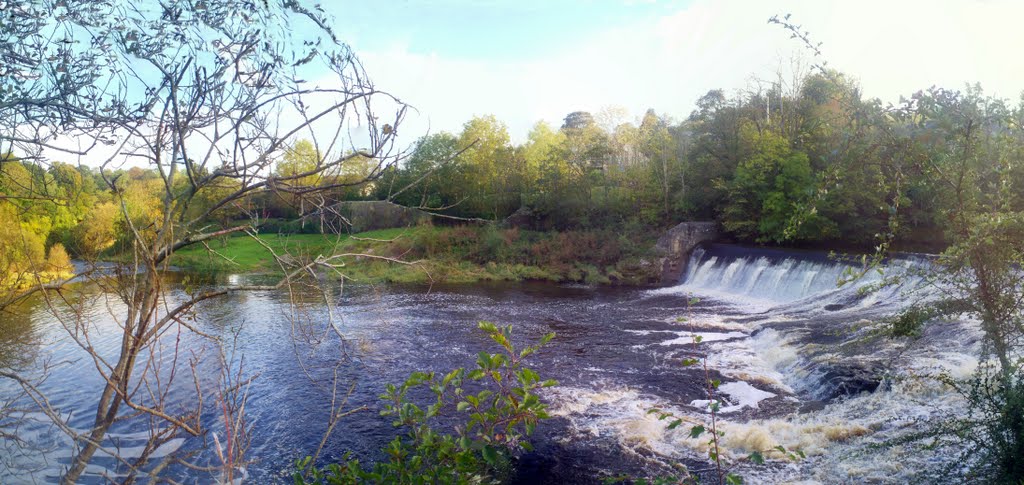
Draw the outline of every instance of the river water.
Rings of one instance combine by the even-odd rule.
[[[376,412],[385,383],[400,383],[413,370],[443,371],[472,366],[477,352],[496,348],[475,327],[480,319],[513,326],[518,346],[555,331],[557,337],[532,359],[532,367],[544,378],[555,378],[561,384],[543,395],[555,417],[539,426],[532,440],[537,450],[519,460],[518,483],[594,483],[611,475],[667,476],[675,463],[708,474],[706,439],[689,439],[686,426],[671,430],[646,411],[657,406],[699,420],[708,420],[704,370],[681,366],[682,359],[706,356],[712,377],[719,380],[724,456],[733,459],[778,445],[807,454],[801,461],[777,459],[759,467],[742,461],[735,469],[749,483],[907,483],[919,470],[943,464],[944,455],[913,453],[903,445],[879,446],[958,409],[959,402],[947,388],[913,376],[943,371],[967,376],[977,364],[979,333],[971,322],[940,322],[915,341],[891,340],[878,331],[881,319],[919,295],[920,278],[910,277],[900,285],[875,291],[866,290],[881,277],[874,274],[838,289],[835,283],[853,266],[831,260],[822,254],[716,245],[695,251],[679,285],[654,289],[600,288],[532,283],[423,288],[350,288],[330,306],[307,294],[297,307],[287,292],[240,293],[202,304],[193,328],[232,343],[224,361],[251,378],[246,416],[252,429],[246,483],[286,483],[295,460],[316,450],[327,428],[335,389],[348,396],[344,409],[369,408],[345,418],[326,441],[322,460],[338,460],[347,452],[365,462],[382,458],[379,449],[400,432]],[[30,376],[49,375],[39,386],[73,430],[87,430],[91,424],[101,383],[95,364],[74,342],[65,327],[71,314],[53,314],[42,301],[33,301],[14,313],[0,316],[0,365]],[[21,410],[0,418],[0,431],[15,431],[24,443],[1,437],[0,483],[53,482],[69,462],[70,442],[22,399]],[[186,331],[168,333],[150,360],[183,370],[194,360],[203,388],[218,379],[222,361],[205,339]],[[75,301],[91,331],[77,337],[107,357],[118,347],[117,298],[96,292]],[[129,457],[146,440],[149,424],[136,419],[116,424],[106,445]],[[211,436],[177,439],[160,448],[156,457],[192,452],[192,464],[216,465]],[[171,409],[193,402],[195,391],[191,376],[179,377],[166,386],[166,401]],[[82,482],[102,483],[124,471],[116,460],[99,454]],[[165,473],[181,483],[209,483],[218,479],[217,473],[173,465]],[[889,275],[926,264],[923,258],[905,257],[887,262]],[[209,396],[201,420],[215,431],[220,415]],[[0,399],[18,396],[14,383],[0,379]],[[327,321],[343,332],[344,342],[332,336]],[[180,298],[185,285],[167,298]]]

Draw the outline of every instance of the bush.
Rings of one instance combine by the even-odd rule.
[[[389,460],[366,468],[355,459],[317,469],[311,456],[299,460],[293,477],[296,484],[387,483],[476,483],[505,479],[511,473],[513,460],[519,451],[532,449],[526,438],[532,434],[539,421],[549,417],[536,391],[558,384],[553,380],[542,380],[537,373],[523,365],[523,360],[551,340],[555,334],[548,334],[536,345],[517,351],[511,343],[511,326],[500,328],[488,322],[481,322],[478,327],[500,346],[502,351],[495,354],[479,352],[474,370],[456,369],[442,376],[433,372],[414,372],[401,386],[389,385],[381,398],[387,402],[381,414],[395,417],[394,426],[406,428],[407,434],[394,439],[384,450]],[[438,432],[433,426],[440,415],[459,417],[459,423],[451,434]],[[409,399],[409,392],[416,389],[428,390],[434,397],[433,402],[416,404]],[[474,394],[466,390],[470,386],[483,388]]]
[[[74,243],[71,247],[79,257],[94,258],[114,245],[117,239],[116,226],[121,217],[120,209],[114,203],[106,202],[98,205],[86,213],[85,217],[72,231],[72,239]]]
[[[895,315],[889,320],[890,332],[895,337],[919,337],[923,328],[924,324],[930,319],[935,317],[935,312],[920,306],[912,306]]]
[[[966,474],[963,478],[973,483],[1024,484],[1024,361],[1018,361],[1009,369],[1000,369],[992,365],[981,365],[972,378],[965,381],[955,381],[948,377],[943,378],[946,384],[950,385],[968,401],[968,416],[945,422],[930,446],[934,447],[941,442],[960,452],[957,460],[952,460],[944,474],[958,475],[966,469]]]
[[[47,261],[48,266],[47,270],[56,273],[67,273],[73,271],[73,266],[70,257],[62,243],[55,243],[50,248],[48,252]]]

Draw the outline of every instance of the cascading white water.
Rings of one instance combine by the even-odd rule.
[[[731,261],[723,261],[714,256],[708,256],[706,249],[698,249],[691,258],[689,271],[683,283],[689,286],[702,288],[779,302],[795,301],[816,294],[834,291],[839,280],[847,269],[847,265],[834,262],[798,261],[792,258],[786,258],[779,260],[760,255],[754,255],[738,258]]]
[[[678,285],[655,290],[651,294],[696,294],[767,307],[772,307],[800,302],[812,302],[819,306],[834,304],[845,307],[855,302],[860,309],[878,303],[897,304],[921,283],[921,278],[912,275],[897,285],[881,288],[871,292],[862,291],[867,287],[877,285],[883,277],[883,273],[870,271],[852,283],[840,286],[840,282],[861,269],[857,264],[827,257],[824,253],[798,253],[765,249],[754,249],[723,245],[713,245],[706,248],[698,248],[691,254],[686,272]],[[884,275],[913,273],[914,269],[927,264],[925,258],[905,256],[886,261]]]
[[[816,252],[711,245],[692,252],[687,269],[677,285],[646,292],[647,299],[688,301],[693,296],[712,301],[712,305],[695,305],[676,335],[665,333],[664,346],[675,345],[676,356],[705,355],[707,366],[723,376],[722,385],[751,390],[749,396],[765,397],[768,409],[788,400],[820,409],[755,418],[759,404],[747,405],[742,398],[724,391],[722,409],[741,414],[721,413],[720,427],[725,431],[724,447],[737,455],[778,445],[805,450],[810,458],[791,468],[796,473],[752,468],[745,471],[755,483],[913,483],[925,463],[943,463],[951,457],[941,453],[912,455],[901,445],[884,444],[922,431],[934,420],[961,412],[963,404],[958,394],[928,376],[968,376],[978,364],[980,328],[969,320],[933,321],[921,337],[912,340],[888,338],[886,320],[910,304],[927,304],[945,295],[942,285],[928,279],[931,256],[907,254],[896,255],[866,272],[857,261],[838,260]],[[634,440],[649,439],[651,449],[704,451],[700,444],[668,435],[634,436],[639,426],[624,427],[623,434]],[[701,417],[703,400],[677,406],[678,412]],[[680,348],[686,335],[701,336],[700,347]],[[863,275],[841,286],[837,283],[863,271]]]

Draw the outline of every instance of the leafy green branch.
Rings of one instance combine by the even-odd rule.
[[[546,405],[539,397],[539,390],[557,385],[556,381],[542,378],[523,361],[550,341],[555,334],[547,334],[537,344],[517,350],[512,343],[512,326],[499,327],[489,322],[479,322],[479,328],[501,347],[498,353],[479,352],[475,368],[469,371],[459,368],[442,375],[434,372],[414,372],[400,385],[389,384],[381,398],[386,402],[380,415],[394,417],[393,425],[407,430],[406,434],[393,439],[384,450],[389,460],[366,468],[356,460],[348,457],[341,463],[318,469],[309,457],[299,461],[293,476],[296,484],[333,484],[363,482],[408,484],[431,483],[475,483],[500,481],[509,474],[516,454],[523,450],[532,450],[528,438],[541,420],[549,418]],[[410,391],[427,390],[432,397],[428,405],[418,404],[410,398]],[[436,422],[441,416],[456,422],[452,433],[441,433],[436,428]]]

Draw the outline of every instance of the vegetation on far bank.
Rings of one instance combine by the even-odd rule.
[[[278,274],[282,271],[273,255],[303,260],[329,255],[348,254],[343,260],[345,278],[357,283],[467,283],[479,281],[520,281],[531,280],[601,284],[643,284],[651,281],[653,265],[643,262],[653,244],[653,234],[620,234],[609,231],[583,231],[543,232],[485,226],[441,227],[422,225],[417,227],[369,231],[352,235],[310,234],[260,234],[258,239],[243,234],[180,250],[172,257],[171,264],[182,269],[201,272],[260,273]]]

